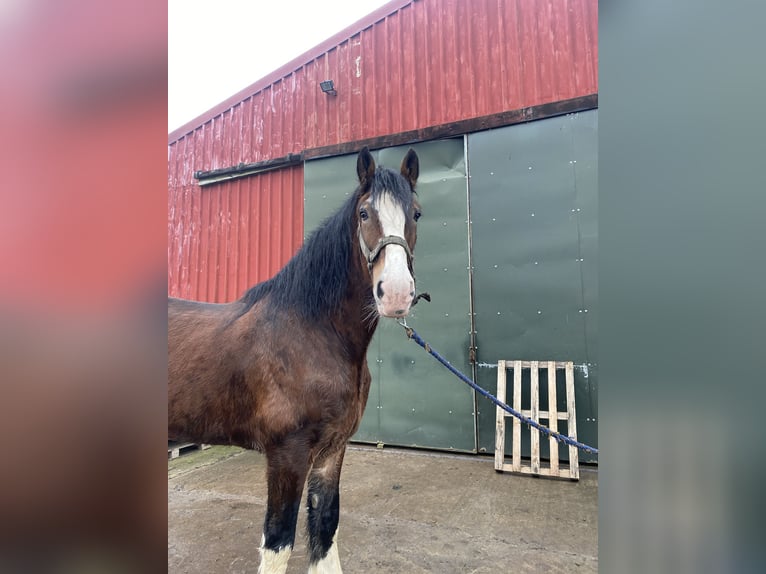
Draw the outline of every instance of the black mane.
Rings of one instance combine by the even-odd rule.
[[[331,314],[339,310],[348,286],[353,242],[357,229],[356,209],[358,197],[367,191],[357,188],[336,213],[323,221],[294,256],[274,277],[250,288],[240,300],[244,304],[240,314],[244,314],[257,302],[267,295],[271,295],[270,300],[276,308],[294,308],[304,319],[317,319]],[[369,185],[373,201],[383,193],[388,193],[408,214],[411,206],[413,191],[404,177],[394,170],[378,167]]]

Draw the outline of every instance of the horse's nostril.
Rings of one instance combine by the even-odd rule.
[[[410,293],[410,297],[413,297],[414,299],[415,295],[415,291],[413,289]]]
[[[382,281],[379,281],[376,288],[376,292],[379,299],[382,299],[384,295],[382,287]]]

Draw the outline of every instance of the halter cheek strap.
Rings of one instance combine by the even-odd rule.
[[[407,255],[408,267],[412,267],[413,254],[407,242],[401,237],[390,235],[381,237],[373,250],[369,249],[363,237],[360,228],[359,233],[359,241],[361,250],[367,261],[369,271],[371,272],[374,264],[381,252],[387,245],[392,244],[398,245],[402,247]]]

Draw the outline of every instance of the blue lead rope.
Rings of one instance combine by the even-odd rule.
[[[407,336],[423,348],[454,374],[464,382],[470,386],[480,394],[494,403],[501,408],[530,426],[533,427],[549,437],[553,437],[558,441],[590,453],[598,454],[598,449],[592,447],[579,442],[570,437],[551,430],[519,412],[498,399],[493,395],[482,388],[472,380],[458,370],[447,360],[436,351],[431,348],[429,344],[422,339],[415,330],[400,321],[399,323],[405,329]]]

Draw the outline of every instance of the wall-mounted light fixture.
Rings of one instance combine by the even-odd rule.
[[[328,80],[320,82],[320,87],[323,93],[325,93],[336,97],[337,93],[334,87],[334,84],[332,80]]]

